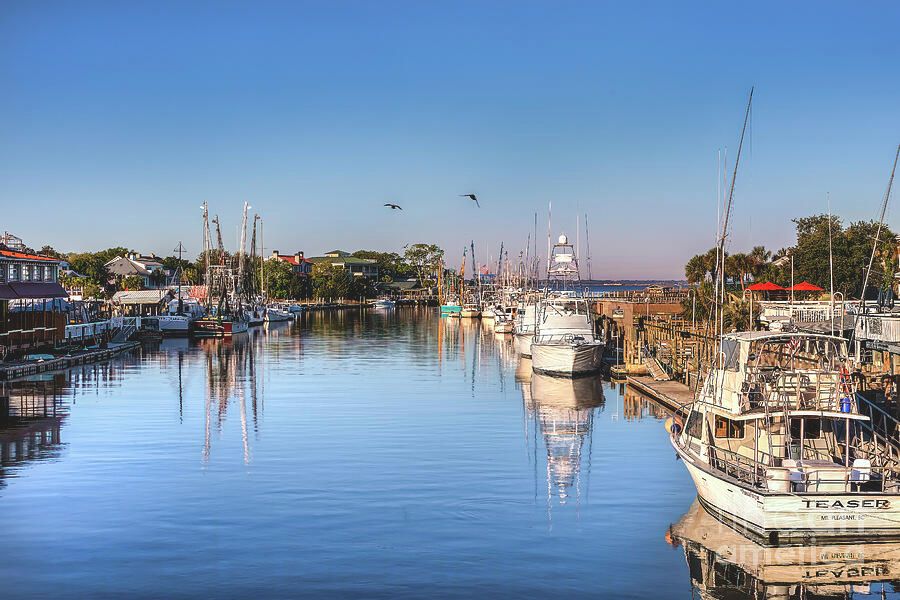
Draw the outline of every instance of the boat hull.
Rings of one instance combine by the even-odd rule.
[[[236,321],[211,319],[199,319],[193,322],[192,335],[199,337],[230,337],[236,334],[244,333],[248,331],[248,322],[241,320]]]
[[[521,356],[527,358],[531,358],[531,348],[533,337],[534,337],[532,333],[516,333],[514,337],[514,346],[517,353]]]
[[[512,333],[514,330],[514,323],[509,320],[503,320],[495,319],[494,325],[494,329],[495,333]]]
[[[477,319],[482,317],[482,313],[480,310],[466,309],[462,309],[458,315],[462,318],[470,318]]]
[[[710,513],[720,520],[772,543],[800,542],[823,538],[855,540],[874,537],[890,537],[900,539],[900,494],[864,493],[772,493],[762,494],[733,480],[720,477],[697,462],[673,440],[673,445],[695,484],[699,500]]]
[[[585,375],[597,372],[600,368],[603,344],[590,343],[586,344],[544,344],[531,342],[531,356],[534,371],[541,374],[561,376],[570,376]]]
[[[459,316],[462,309],[460,305],[440,305],[440,312],[442,316]]]

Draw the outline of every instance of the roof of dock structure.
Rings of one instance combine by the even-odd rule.
[[[145,290],[123,291],[116,292],[112,298],[112,302],[123,305],[137,305],[156,304],[161,302],[173,293],[171,289],[158,289],[154,290]]]
[[[838,337],[825,334],[805,332],[805,331],[790,332],[784,331],[744,331],[723,334],[723,338],[741,341],[754,341],[764,339],[772,339],[794,337],[799,336],[806,337],[829,338]]]

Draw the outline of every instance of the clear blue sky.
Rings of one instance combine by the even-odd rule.
[[[317,254],[334,248],[400,250],[405,243],[433,240],[447,249],[453,264],[468,240],[495,256],[501,239],[513,250],[523,247],[536,210],[540,211],[540,236],[546,236],[546,202],[554,201],[554,229],[573,233],[577,213],[588,213],[595,277],[680,277],[685,259],[711,245],[715,226],[716,152],[727,145],[733,157],[748,89],[757,86],[751,146],[737,184],[733,248],[760,242],[777,248],[792,243],[791,218],[824,211],[827,190],[835,212],[850,220],[875,216],[900,134],[900,6],[895,2],[753,2],[420,2],[39,2],[6,0],[0,7],[0,188],[5,228],[37,247],[47,242],[63,251],[122,245],[167,254],[182,239],[193,256],[200,250],[200,204],[205,198],[222,217],[227,246],[234,247],[241,203],[247,199],[266,221],[266,248]],[[472,191],[482,200],[480,211],[456,195]],[[387,201],[403,205],[402,213],[381,207]]]

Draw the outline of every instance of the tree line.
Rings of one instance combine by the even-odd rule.
[[[208,253],[202,253],[193,261],[170,256],[158,258],[165,270],[153,272],[150,278],[151,287],[165,287],[177,281],[166,273],[177,273],[182,285],[198,285],[203,283],[207,263],[228,265],[237,270],[237,260],[243,259],[245,276],[244,288],[254,293],[264,290],[269,297],[282,299],[341,298],[372,297],[378,293],[379,284],[415,279],[425,286],[436,284],[437,271],[442,268],[444,251],[435,244],[419,243],[406,246],[403,253],[360,250],[352,253],[350,257],[374,260],[380,274],[378,280],[354,275],[348,270],[323,261],[315,263],[309,276],[298,273],[286,261],[266,259],[261,270],[258,262],[213,249]],[[107,298],[117,291],[143,289],[144,280],[137,276],[113,277],[105,266],[113,258],[131,255],[133,251],[124,247],[112,247],[94,252],[78,252],[62,253],[49,246],[45,246],[37,253],[67,261],[71,270],[78,275],[60,274],[60,283],[68,288],[81,287],[86,298]]]
[[[770,281],[783,287],[790,287],[793,264],[793,282],[807,281],[822,288],[824,298],[832,288],[846,299],[857,299],[861,297],[866,270],[873,259],[866,295],[870,297],[882,290],[890,289],[898,268],[896,235],[890,228],[875,221],[855,221],[846,226],[838,216],[821,214],[793,219],[796,237],[794,245],[773,252],[763,246],[755,246],[748,252],[726,253],[724,264],[727,296],[724,312],[726,327],[749,323],[749,307],[743,293],[750,283]],[[719,275],[717,271],[716,248],[689,258],[685,266],[685,278],[696,290],[696,296],[684,304],[689,317],[706,318],[712,305],[713,283]]]

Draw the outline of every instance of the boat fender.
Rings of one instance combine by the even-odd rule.
[[[665,430],[673,435],[677,435],[681,432],[682,428],[682,424],[680,420],[676,417],[670,417],[665,420],[664,425]]]

